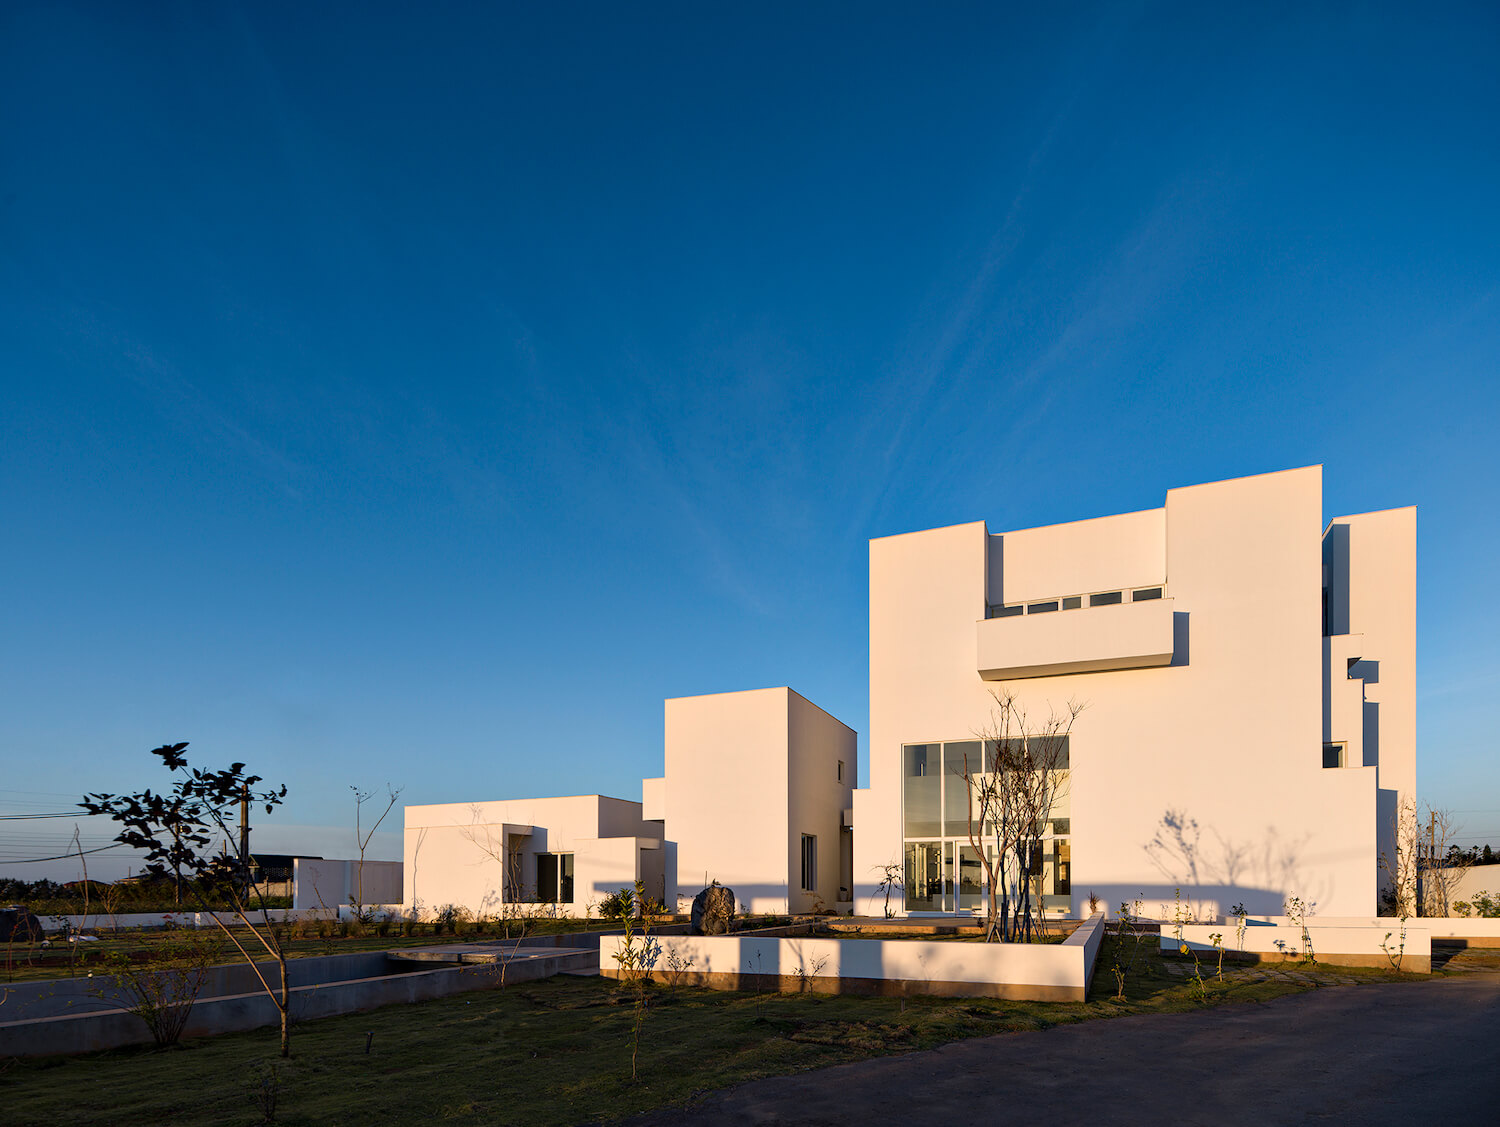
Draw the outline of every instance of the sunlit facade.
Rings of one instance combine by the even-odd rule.
[[[870,787],[855,794],[856,911],[880,915],[887,895],[881,879],[898,872],[902,886],[891,902],[910,912],[980,909],[985,899],[984,867],[972,839],[963,758],[973,771],[996,720],[995,691],[1013,695],[1031,730],[1082,705],[1067,734],[1041,850],[1027,859],[1033,893],[1050,914],[1077,915],[1093,895],[1107,908],[1138,900],[1154,913],[1188,900],[1195,912],[1279,912],[1290,896],[1316,902],[1324,914],[1368,915],[1376,910],[1380,851],[1387,848],[1397,802],[1415,787],[1415,510],[1399,509],[1323,521],[1320,466],[1171,490],[1159,509],[996,534],[981,522],[874,540],[870,547]]]

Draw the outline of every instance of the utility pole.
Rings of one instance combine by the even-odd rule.
[[[249,794],[248,783],[242,786],[242,792],[240,800],[240,841],[239,845],[240,861],[244,868],[244,876],[245,882],[244,895],[248,901],[252,879],[249,843],[250,828],[249,821]]]
[[[1435,860],[1435,811],[1429,811],[1429,847],[1427,853],[1427,860],[1426,871],[1428,875],[1423,890],[1424,894],[1423,900],[1429,899],[1432,885],[1432,870]]]

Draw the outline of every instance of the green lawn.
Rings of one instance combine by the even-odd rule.
[[[626,1117],[740,1081],[921,1048],[1001,1031],[1028,1030],[1127,1013],[1174,1012],[1230,1002],[1259,1000],[1317,987],[1289,981],[1207,981],[1205,1002],[1153,952],[1140,952],[1123,1002],[1114,1000],[1112,939],[1101,953],[1092,998],[1077,1004],[1016,1003],[974,999],[906,999],[655,988],[645,1020],[638,1082],[629,1080],[630,993],[608,980],[567,977],[310,1023],[293,1029],[293,1059],[279,1061],[275,1030],[194,1041],[170,1050],[136,1049],[37,1061],[0,1062],[0,1102],[7,1122],[59,1124],[252,1124],[264,1121],[254,1099],[271,1076],[279,1090],[276,1122],[287,1124],[357,1124],[436,1121],[458,1124],[571,1124]],[[1389,982],[1398,975],[1338,968],[1339,976]]]

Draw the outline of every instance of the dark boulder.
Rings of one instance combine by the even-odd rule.
[[[732,890],[719,884],[715,881],[694,897],[691,910],[691,933],[697,935],[723,935],[730,931],[736,906],[736,898]]]

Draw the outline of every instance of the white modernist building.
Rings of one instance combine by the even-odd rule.
[[[1201,912],[1277,913],[1295,896],[1327,915],[1369,915],[1376,910],[1380,858],[1399,800],[1414,793],[1415,511],[1411,507],[1323,521],[1320,466],[1171,490],[1162,508],[1016,532],[991,533],[982,522],[875,540],[870,549],[870,787],[855,794],[856,910],[878,914],[883,898],[876,876],[894,863],[903,869],[906,910],[979,908],[982,867],[970,844],[962,781],[950,767],[990,726],[1000,685],[1034,722],[1072,701],[1085,705],[1069,732],[1065,778],[1052,816],[1039,883],[1046,909],[1076,914],[1092,893],[1108,908],[1143,898],[1147,911],[1170,914],[1179,894]]]
[[[597,796],[408,807],[405,846],[407,907],[465,906],[477,912],[541,900],[573,915],[636,879],[670,906],[714,879],[733,888],[749,911],[951,912],[984,907],[984,868],[970,840],[963,762],[980,763],[1001,690],[1036,724],[1072,703],[1084,705],[1069,729],[1040,862],[1029,876],[1048,913],[1077,915],[1093,895],[1107,907],[1142,899],[1146,911],[1170,914],[1180,897],[1198,913],[1279,913],[1296,896],[1326,915],[1372,915],[1399,802],[1415,792],[1415,509],[1405,508],[1323,521],[1320,466],[1171,490],[1159,509],[997,534],[978,522],[870,542],[870,788],[856,791],[856,733],[793,691],[783,688],[667,700],[663,776],[644,780],[642,803]]]
[[[786,687],[667,700],[665,708],[665,775],[643,780],[643,802],[597,796],[415,806],[405,809],[406,908],[428,912],[452,903],[475,913],[498,914],[507,905],[554,904],[560,914],[584,916],[608,895],[640,881],[647,895],[675,908],[679,892],[690,897],[712,879],[732,888],[744,910],[775,913],[849,910],[853,876],[849,828],[856,763],[855,732]]]

